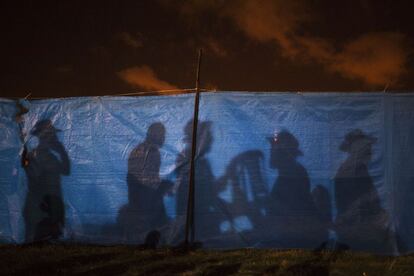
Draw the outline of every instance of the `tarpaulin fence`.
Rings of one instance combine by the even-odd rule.
[[[218,92],[201,94],[195,173],[195,239],[208,248],[317,248],[332,247],[392,254],[411,252],[414,247],[414,95],[375,93],[273,93]],[[194,94],[170,96],[126,97],[94,97],[36,100],[24,104],[29,111],[16,121],[17,106],[15,101],[0,99],[0,241],[10,243],[22,243],[51,238],[66,241],[111,244],[115,243],[138,244],[158,234],[163,245],[178,245],[184,238],[188,186]]]

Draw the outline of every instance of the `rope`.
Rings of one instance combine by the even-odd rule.
[[[78,97],[96,97],[119,96],[143,96],[160,95],[164,94],[165,95],[186,94],[196,92],[196,88],[186,88],[182,89],[177,89],[163,90],[145,91],[141,91],[125,93],[110,93],[102,95],[92,96],[88,95],[88,96],[69,96],[57,97],[60,99]],[[23,99],[27,100],[34,100],[51,99],[54,97],[31,97],[32,93],[30,93]],[[200,92],[215,92],[218,90],[203,89],[199,89]],[[11,96],[13,97],[5,97],[3,98],[14,100],[18,100],[23,98],[19,97],[15,97]]]
[[[186,88],[184,89],[158,90],[150,91],[141,91],[125,93],[110,93],[102,95],[98,95],[94,96],[90,95],[84,96],[80,95],[57,97],[55,97],[59,99],[85,97],[96,97],[119,96],[147,96],[168,95],[187,94],[196,92],[196,88]],[[328,94],[335,93],[358,94],[362,92],[360,90],[350,91],[272,91],[268,90],[254,91],[249,90],[241,91],[240,90],[234,91],[219,91],[215,89],[201,89],[200,87],[199,92],[211,92],[240,93],[238,92],[245,93],[251,92],[260,93],[292,93],[300,95],[304,95],[308,93],[324,93]],[[396,93],[411,94],[414,92],[411,90],[388,90],[390,84],[387,84],[383,90],[373,91],[363,91],[369,93],[388,93],[392,94]],[[53,99],[54,97],[33,97],[31,92],[27,95],[23,99],[28,100],[34,100]],[[7,96],[2,98],[13,100],[17,100],[23,98],[21,97]]]
[[[187,93],[195,92],[197,90],[194,88],[189,88],[187,89],[173,89],[167,90],[149,91],[145,91],[126,93],[121,93],[105,95],[106,96],[136,96],[152,94],[167,94],[180,92]]]

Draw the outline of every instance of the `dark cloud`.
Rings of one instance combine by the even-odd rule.
[[[357,0],[353,1],[307,0],[146,0],[134,1],[130,0],[105,2],[75,1],[26,1],[9,1],[2,6],[1,17],[2,38],[0,89],[7,96],[26,96],[29,90],[34,96],[49,97],[111,94],[129,92],[132,87],[147,90],[162,89],[171,87],[194,88],[197,48],[204,48],[200,85],[204,88],[219,88],[225,90],[270,91],[346,91],[377,90],[389,85],[389,90],[409,90],[414,88],[414,80],[411,76],[414,70],[414,61],[411,52],[414,34],[412,19],[413,4],[409,1],[399,0]]]
[[[60,73],[65,74],[74,72],[73,71],[73,67],[69,65],[60,65],[62,66],[58,66],[56,69],[57,72]]]
[[[390,85],[399,86],[398,82],[402,75],[408,72],[407,65],[409,54],[409,49],[407,45],[405,36],[401,34],[393,32],[387,33],[372,33],[366,34],[344,45],[343,50],[334,55],[328,64],[331,70],[338,72],[346,77],[361,79],[367,84],[375,86],[381,86]]]
[[[138,48],[143,47],[143,44],[142,39],[140,35],[135,35],[131,34],[128,32],[120,32],[118,36],[121,41],[126,45],[133,48]]]
[[[224,58],[228,56],[229,54],[227,50],[219,41],[220,40],[210,37],[204,41],[204,43],[207,47],[207,49],[213,53],[215,55],[221,58]]]
[[[262,43],[273,43],[278,54],[296,63],[302,63],[317,62],[324,66],[328,72],[338,73],[345,78],[360,80],[370,87],[380,87],[390,83],[397,85],[399,80],[407,71],[407,65],[409,54],[407,40],[404,34],[397,32],[381,32],[367,33],[352,39],[342,45],[336,45],[328,38],[313,35],[306,31],[306,25],[311,24],[317,13],[312,11],[307,2],[299,0],[286,1],[278,0],[262,0],[204,1],[194,0],[187,2],[180,7],[184,15],[195,15],[206,10],[212,11],[218,16],[230,18],[238,28],[250,39]]]

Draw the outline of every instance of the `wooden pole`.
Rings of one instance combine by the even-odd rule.
[[[190,162],[189,183],[186,223],[185,240],[185,244],[193,243],[194,241],[195,226],[194,223],[194,211],[195,179],[195,162],[197,135],[198,117],[199,109],[200,87],[200,73],[202,53],[202,49],[199,49],[196,76],[196,85],[195,96],[193,117],[192,140],[191,158]]]

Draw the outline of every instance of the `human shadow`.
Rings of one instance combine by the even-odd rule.
[[[184,147],[183,151],[179,153],[176,159],[175,165],[176,165],[175,171],[176,179],[176,217],[179,218],[184,222],[186,217],[188,201],[189,182],[190,164],[191,160],[192,142],[192,137],[193,121],[191,120],[185,125],[184,132],[184,137],[183,139]]]
[[[405,254],[413,252],[414,224],[414,207],[412,203],[414,200],[414,177],[402,174],[396,177],[399,181],[395,188],[396,196],[396,225],[396,231],[395,235],[396,241],[396,246],[400,254]],[[405,164],[413,164],[408,162]]]
[[[215,184],[216,180],[214,176],[209,162],[206,156],[209,152],[213,143],[212,124],[210,121],[199,121],[197,131],[197,147],[195,157],[195,168],[194,207],[194,221],[195,235],[196,239],[206,240],[215,236],[218,234],[218,215],[216,203]],[[193,119],[186,123],[184,130],[184,137],[183,141],[185,145],[184,150],[177,156],[176,163],[176,211],[176,219],[181,222],[181,229],[177,236],[177,240],[183,238],[188,201],[190,164],[192,147]]]
[[[376,253],[391,252],[391,233],[389,229],[389,217],[387,213],[381,206],[379,195],[368,170],[368,166],[372,156],[372,146],[377,140],[376,138],[368,135],[358,128],[345,135],[343,143],[340,146],[340,150],[348,153],[348,157],[339,168],[334,179],[335,185],[335,197],[337,212],[335,223],[335,228],[339,242],[345,244],[354,250],[358,250],[371,251]]]
[[[67,153],[64,147],[57,137],[57,132],[61,131],[55,128],[49,119],[38,121],[30,133],[38,138],[38,146],[29,152],[24,152],[22,164],[25,170],[28,180],[28,190],[23,210],[23,216],[25,224],[25,242],[29,242],[58,239],[62,234],[65,224],[65,211],[61,183],[61,175],[70,175],[70,161]]]
[[[299,148],[299,141],[289,132],[284,130],[267,139],[271,143],[270,166],[277,170],[278,174],[270,194],[268,205],[269,214],[268,219],[268,227],[272,232],[273,237],[265,246],[270,246],[282,248],[315,248],[328,239],[328,234],[330,210],[324,210],[324,208],[331,208],[326,199],[326,191],[322,191],[322,197],[317,197],[318,191],[312,197],[310,182],[308,174],[305,168],[297,161],[297,157],[303,155]],[[323,199],[326,203],[322,202],[315,203],[314,199],[317,200]],[[329,215],[320,213],[320,208]],[[319,185],[319,190],[323,187]]]
[[[394,183],[393,187],[394,197],[394,208],[393,216],[395,224],[396,234],[396,244],[398,248],[398,253],[403,254],[412,253],[414,249],[414,176],[413,172],[414,164],[414,128],[407,128],[407,121],[403,120],[400,120],[398,130],[393,135],[392,146],[394,150],[392,158],[392,169],[394,172],[393,177]]]
[[[162,180],[159,175],[161,160],[160,149],[163,145],[165,140],[165,126],[158,122],[152,124],[148,129],[146,139],[132,150],[129,156],[128,163],[127,181],[128,191],[128,203],[119,210],[117,221],[117,225],[121,233],[122,237],[130,242],[143,242],[146,236],[155,231],[161,231],[164,226],[166,226],[169,220],[164,206],[163,197],[172,189],[172,183],[166,180]]]

